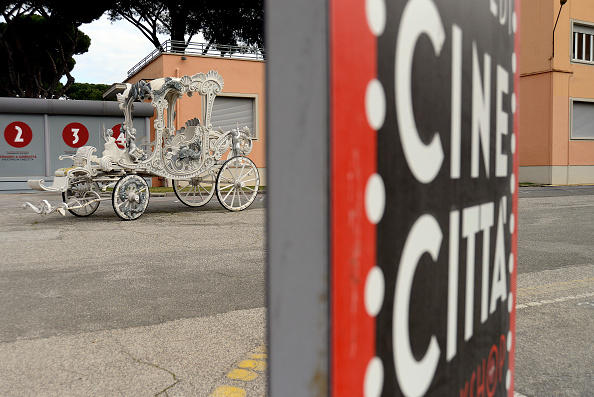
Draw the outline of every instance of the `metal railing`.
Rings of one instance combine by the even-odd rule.
[[[192,42],[186,43],[181,41],[167,40],[160,45],[160,47],[155,49],[128,71],[128,78],[139,72],[145,66],[162,54],[197,55],[208,56],[225,57],[237,59],[248,59],[265,60],[265,52],[263,48],[251,46],[235,46]]]

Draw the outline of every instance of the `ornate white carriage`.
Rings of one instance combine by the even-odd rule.
[[[23,205],[45,214],[56,211],[64,215],[66,210],[77,216],[88,216],[96,211],[101,201],[111,199],[115,213],[124,220],[134,220],[141,216],[147,207],[150,195],[149,188],[145,178],[157,176],[172,180],[174,192],[182,203],[195,208],[206,204],[216,192],[219,201],[227,210],[238,211],[247,208],[254,200],[258,192],[260,181],[258,170],[253,161],[246,157],[252,151],[252,141],[248,126],[225,131],[211,127],[211,117],[215,96],[223,90],[223,78],[215,71],[178,78],[162,78],[146,82],[142,80],[133,85],[129,84],[123,93],[117,95],[119,106],[125,115],[120,132],[125,133],[126,141],[124,149],[119,148],[111,130],[104,131],[103,136],[105,149],[100,157],[95,155],[97,148],[83,145],[73,156],[60,156],[60,159],[73,159],[73,166],[56,170],[53,186],[45,186],[43,180],[28,180],[29,187],[37,190],[61,192],[64,202],[54,207],[46,200],[37,206],[27,203]],[[157,113],[154,122],[155,140],[150,143],[144,138],[137,141],[132,115],[134,101],[150,100]],[[175,129],[176,103],[185,94],[190,96],[196,92],[203,96],[206,106],[205,118],[202,122],[196,118],[190,120],[179,130]]]

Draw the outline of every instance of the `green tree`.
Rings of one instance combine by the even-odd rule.
[[[263,32],[263,0],[220,0],[216,1],[208,0],[164,0],[160,1],[138,0],[118,0],[116,6],[109,12],[112,20],[124,19],[135,25],[156,48],[161,48],[157,33],[168,34],[171,40],[178,44],[180,52],[184,50],[195,34],[202,33],[210,46],[223,45],[237,45],[247,47],[264,47]]]
[[[75,64],[73,55],[87,52],[90,44],[90,38],[77,29],[83,23],[88,23],[102,15],[114,3],[110,1],[88,3],[81,7],[80,2],[71,0],[32,0],[28,1],[0,1],[0,11],[5,22],[0,23],[0,96],[47,98],[60,98],[74,82],[71,72]],[[59,82],[64,75],[67,79],[66,84]]]
[[[79,100],[92,100],[103,101],[103,93],[111,86],[103,84],[77,83],[75,81],[66,92],[64,96],[68,99]]]

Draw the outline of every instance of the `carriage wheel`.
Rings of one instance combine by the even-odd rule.
[[[206,175],[193,178],[189,180],[173,180],[173,189],[178,199],[184,204],[191,207],[199,207],[208,203],[214,194],[215,188],[215,175],[213,171],[209,171]]]
[[[239,211],[248,207],[254,200],[258,192],[260,181],[258,169],[253,162],[249,158],[242,156],[237,156],[225,162],[218,173],[216,183],[216,191],[219,202],[227,209],[231,211]]]
[[[147,183],[142,177],[132,174],[126,175],[119,179],[112,193],[112,204],[115,212],[122,220],[134,220],[140,217],[146,209],[149,201],[150,191]]]
[[[67,190],[62,192],[62,199],[69,207],[71,206],[75,208],[68,208],[68,211],[72,214],[79,217],[84,217],[89,216],[96,211],[100,203],[99,201],[91,202],[93,200],[100,199],[99,188],[97,183],[88,179],[75,179],[70,181]]]

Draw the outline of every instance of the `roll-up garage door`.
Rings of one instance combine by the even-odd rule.
[[[254,98],[250,97],[217,96],[215,100],[211,117],[211,124],[216,130],[220,126],[225,132],[238,127],[241,129],[245,126],[249,127],[252,138],[257,138],[254,126]]]

